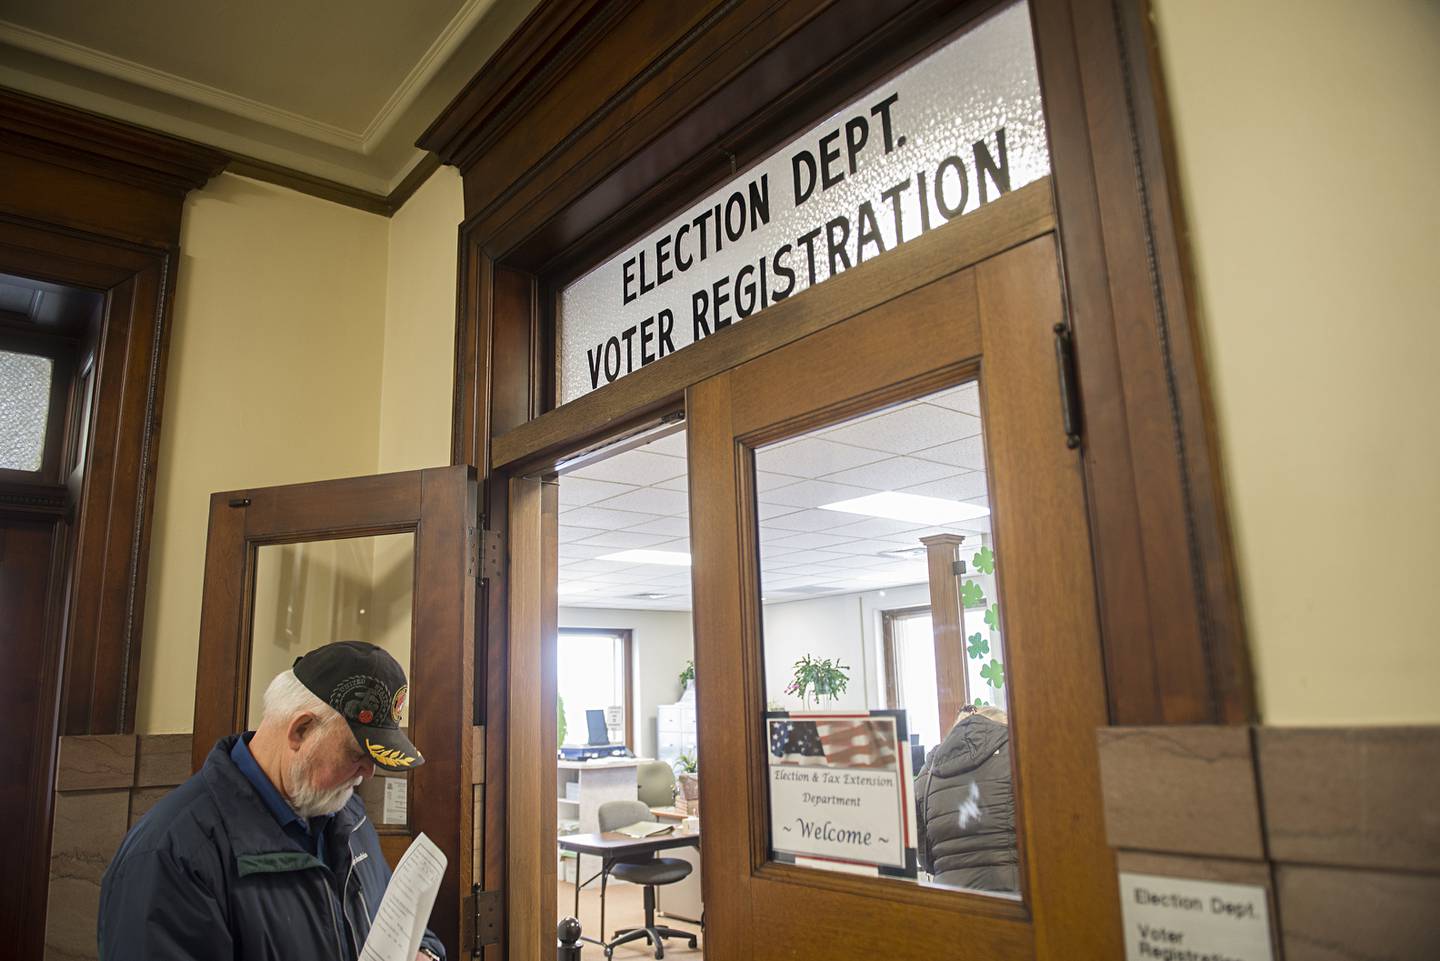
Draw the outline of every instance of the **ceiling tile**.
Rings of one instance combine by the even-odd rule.
[[[829,548],[837,552],[875,556],[898,550],[905,550],[922,547],[918,540],[912,541],[882,540],[861,540],[847,539]]]
[[[652,486],[661,489],[679,491],[684,492],[688,490],[688,475],[683,474],[678,476],[658,483]]]
[[[807,549],[788,551],[783,553],[779,550],[772,552],[767,546],[762,552],[762,564],[768,564],[770,559],[784,556],[787,564],[811,563],[820,564],[827,564],[833,561],[843,561],[848,559],[846,555],[820,550]]]
[[[688,517],[662,517],[628,529],[639,532],[662,534],[673,536],[688,536],[690,531]]]
[[[878,451],[906,454],[981,433],[979,417],[923,403],[903,407],[859,422],[843,425],[825,432],[826,439]]]
[[[838,535],[862,538],[895,539],[894,535],[905,534],[904,540],[915,539],[923,529],[911,521],[900,521],[883,518],[870,518],[859,522],[835,527],[826,531]],[[840,512],[824,511],[823,514],[842,521],[845,515]],[[859,515],[847,515],[853,517]]]
[[[627,511],[635,511],[644,510],[651,513],[679,516],[685,515],[688,511],[688,496],[683,492],[643,487],[600,502],[596,506],[605,509]]]
[[[987,495],[986,471],[973,471],[965,474],[902,488],[905,492],[946,499],[963,501]]]
[[[636,490],[635,485],[614,483],[578,478],[562,477],[559,484],[559,501],[562,510],[583,506]]]
[[[656,543],[668,539],[663,535],[649,534],[623,530],[604,532],[580,542],[580,546],[590,547],[597,546],[618,550],[651,547]]]
[[[613,552],[614,548],[593,544],[587,545],[576,543],[561,543],[558,548],[559,559],[563,563],[573,560],[588,560],[604,554]]]
[[[979,386],[978,381],[972,381],[954,388],[924,397],[924,402],[973,415],[977,417],[981,416],[980,401],[978,390]]]
[[[559,516],[559,524],[562,529],[568,525],[592,528],[603,530],[623,530],[660,519],[662,515],[586,506],[561,512]]]
[[[849,539],[826,534],[811,532],[779,532],[786,536],[774,539],[773,543],[782,546],[797,547],[803,550],[810,549],[824,549],[852,543]],[[764,544],[765,532],[762,528],[761,537]]]
[[[981,470],[985,468],[984,434],[978,434],[970,437],[918,451],[913,455],[917,458],[970,469]]]
[[[939,479],[957,473],[951,465],[908,457],[892,457],[862,466],[824,476],[825,481],[857,485],[875,491],[892,491],[908,485]]]
[[[844,516],[835,512],[812,509],[797,511],[771,519],[762,523],[762,529],[797,531],[819,531],[834,532],[838,520],[843,520]]]
[[[757,505],[757,515],[760,520],[764,521],[796,512],[796,508],[788,505],[772,504],[762,502]]]
[[[683,428],[673,433],[635,449],[643,452],[661,454],[683,459],[687,457],[687,432]]]
[[[602,529],[580,527],[573,525],[562,524],[558,528],[558,539],[561,544],[582,540],[603,532]]]
[[[865,450],[817,437],[805,437],[756,451],[756,469],[807,478],[812,478],[855,467],[881,459],[881,455],[872,450]]]
[[[806,480],[760,494],[760,500],[766,503],[786,505],[799,508],[814,508],[828,503],[860,497],[873,492],[863,488],[821,481]]]
[[[575,477],[643,486],[648,486],[686,474],[686,460],[682,457],[674,457],[648,451],[644,449],[634,449],[588,465],[562,477],[561,482],[562,492],[567,480]]]
[[[756,470],[756,489],[761,493],[775,488],[790,485],[803,478],[761,470]]]

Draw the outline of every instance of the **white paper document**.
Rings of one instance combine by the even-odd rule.
[[[360,955],[360,961],[414,961],[447,864],[447,857],[422,832],[415,839],[397,864]]]

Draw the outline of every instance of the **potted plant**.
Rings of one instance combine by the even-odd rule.
[[[812,696],[818,706],[822,697],[831,702],[846,690],[850,668],[835,658],[817,659],[806,653],[794,663],[792,680],[785,693],[800,697],[805,710],[809,710]]]
[[[679,680],[682,690],[681,692],[682,696],[694,685],[695,677],[695,668],[693,659],[687,661],[685,667],[679,675]]]
[[[675,801],[675,807],[679,813],[689,816],[699,816],[698,767],[696,758],[688,754],[681,754],[673,764],[677,774],[677,787]]]

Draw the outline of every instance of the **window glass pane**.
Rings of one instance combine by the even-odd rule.
[[[265,689],[275,676],[291,668],[296,658],[336,640],[361,640],[380,646],[393,656],[411,677],[414,568],[414,533],[404,533],[260,546],[256,566],[250,676],[249,725],[253,730],[263,717]],[[403,832],[408,826],[409,775],[378,770],[357,789],[380,832]],[[399,700],[401,728],[410,728],[412,698],[391,691],[391,704],[374,706],[390,708]]]
[[[0,469],[32,471],[41,470],[44,454],[54,361],[47,357],[0,350]]]
[[[625,665],[623,661],[623,644],[620,635],[561,630],[558,637],[557,670],[558,715],[563,718],[558,744],[575,746],[624,742],[627,722],[623,715]]]
[[[1016,896],[1019,872],[999,597],[978,383],[971,382],[759,448],[755,452],[772,853],[776,860],[819,869],[914,879],[917,883]]]
[[[856,266],[1047,175],[1050,164],[1027,4],[1017,2],[872,89],[563,290],[558,336],[560,400],[566,403]]]

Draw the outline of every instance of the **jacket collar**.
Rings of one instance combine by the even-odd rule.
[[[201,776],[219,812],[230,842],[231,852],[238,859],[267,855],[301,855],[300,859],[283,859],[287,870],[316,866],[321,863],[307,853],[300,851],[295,841],[286,835],[251,782],[237,766],[229,754],[240,734],[223,737],[212,749],[201,769]],[[327,833],[347,852],[349,838],[366,820],[363,803],[357,793],[332,819]]]

